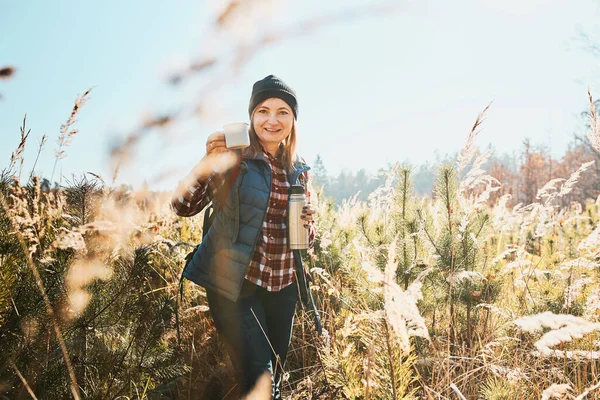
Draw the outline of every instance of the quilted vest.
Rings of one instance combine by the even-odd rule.
[[[240,163],[240,172],[224,203],[215,209],[214,219],[202,242],[183,272],[183,276],[195,283],[219,294],[232,301],[238,299],[265,217],[270,197],[272,175],[270,165],[260,154],[256,159],[244,158]],[[295,162],[293,171],[288,176],[290,184],[299,184],[299,175],[311,168],[301,162]]]

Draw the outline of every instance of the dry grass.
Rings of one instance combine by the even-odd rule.
[[[65,148],[71,143],[73,137],[78,133],[78,129],[71,129],[73,125],[77,122],[77,117],[81,109],[86,102],[92,89],[90,88],[82,95],[77,97],[70,115],[66,122],[61,125],[59,137],[57,140],[58,147],[55,151],[55,161],[50,179],[52,181],[56,167],[59,161],[65,157],[66,157],[66,152]]]
[[[314,249],[305,257],[314,278],[312,286],[323,321],[324,336],[315,335],[312,318],[299,308],[285,372],[284,393],[293,399],[422,399],[479,398],[491,399],[588,398],[598,389],[600,309],[600,199],[589,199],[585,204],[559,207],[555,200],[568,194],[591,165],[587,163],[559,180],[552,180],[537,193],[537,202],[508,208],[508,195],[491,204],[490,195],[500,184],[482,168],[490,153],[477,155],[475,141],[485,110],[477,119],[457,163],[441,169],[434,197],[419,199],[412,195],[409,168],[396,167],[389,172],[387,182],[363,203],[353,199],[336,208],[326,199],[319,197],[319,230]],[[83,179],[64,189],[43,191],[38,177],[23,186],[17,177],[0,187],[1,275],[13,277],[0,286],[0,336],[9,343],[0,361],[7,367],[0,375],[0,388],[10,395],[49,398],[115,398],[190,398],[236,398],[231,366],[210,319],[204,290],[189,283],[183,286],[184,298],[178,303],[179,276],[188,247],[200,240],[202,215],[185,219],[176,217],[169,208],[170,194],[122,191]],[[119,167],[149,130],[171,125],[174,115],[147,120],[113,152]],[[55,168],[77,130],[71,128],[90,90],[77,99],[68,120],[60,128]],[[20,141],[10,160],[10,170],[19,169],[29,133],[23,120]],[[219,28],[240,12],[241,2],[229,2],[218,16]],[[273,42],[268,35],[251,46],[242,48],[234,67],[246,61],[247,52]],[[591,142],[598,144],[597,116],[590,94]],[[212,68],[219,60],[196,62],[182,76]],[[269,389],[264,379],[254,395],[261,397]],[[48,371],[55,373],[55,384],[43,375]],[[311,24],[300,27],[299,32],[311,31]],[[174,321],[180,321],[180,342]],[[206,169],[223,166],[211,163]]]

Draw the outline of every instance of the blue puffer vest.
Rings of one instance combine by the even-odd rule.
[[[213,222],[202,242],[183,272],[183,276],[195,283],[219,294],[232,301],[237,301],[264,221],[271,192],[271,167],[261,154],[255,158],[243,158],[240,164],[240,172],[230,191],[224,204],[216,208]],[[305,164],[299,161],[294,164],[294,170],[288,176],[290,184],[299,184],[300,174],[311,169]]]

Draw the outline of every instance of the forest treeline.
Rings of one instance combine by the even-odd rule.
[[[535,201],[538,192],[547,183],[555,179],[567,179],[571,173],[584,163],[591,161],[595,161],[588,173],[581,177],[578,184],[569,195],[561,199],[563,206],[577,201],[583,205],[588,198],[597,198],[600,194],[600,154],[595,150],[587,137],[574,136],[561,157],[553,156],[547,146],[535,145],[528,139],[524,140],[520,149],[510,154],[492,155],[482,168],[501,183],[501,189],[491,195],[488,201],[491,205],[504,194],[511,194],[511,204],[529,204]],[[356,171],[344,169],[336,177],[330,174],[326,168],[327,161],[318,155],[312,169],[313,186],[322,190],[325,196],[334,200],[335,204],[339,205],[344,201],[356,196],[357,200],[365,201],[374,190],[385,183],[386,177],[394,166],[390,165],[379,169],[378,173],[370,173],[363,169]],[[456,155],[447,155],[443,157],[437,154],[435,160],[414,166],[406,165],[411,171],[414,193],[417,197],[432,196],[436,173],[442,165],[455,162]]]

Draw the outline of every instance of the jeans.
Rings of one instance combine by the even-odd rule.
[[[242,288],[242,293],[237,301],[233,302],[211,291],[207,291],[207,297],[211,315],[217,330],[228,351],[234,367],[238,384],[242,394],[247,394],[254,386],[261,375],[268,371],[271,377],[273,399],[281,399],[280,388],[283,368],[291,339],[294,315],[296,305],[298,297],[298,290],[295,282],[291,285],[277,292],[270,292],[246,280]]]

